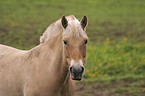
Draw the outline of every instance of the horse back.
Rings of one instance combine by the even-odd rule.
[[[20,96],[21,93],[22,95],[22,88],[21,90],[22,86],[22,81],[21,74],[20,74],[22,69],[22,65],[24,60],[23,61],[24,53],[25,55],[26,51],[24,51],[11,47],[0,44],[0,96]]]

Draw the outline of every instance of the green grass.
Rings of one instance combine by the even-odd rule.
[[[49,25],[59,19],[63,15],[69,15],[73,14],[80,20],[83,15],[86,14],[89,20],[89,24],[87,28],[87,33],[89,37],[88,51],[87,53],[88,57],[87,59],[86,70],[83,83],[89,87],[85,89],[82,89],[82,93],[78,94],[80,96],[96,96],[92,94],[98,90],[99,90],[97,94],[99,96],[143,96],[143,92],[141,88],[145,88],[143,81],[145,74],[145,42],[145,1],[143,0],[82,0],[0,0],[0,43],[11,46],[21,49],[29,49],[39,44],[39,39],[42,34]],[[114,85],[114,87],[107,87],[106,84],[110,86],[115,83],[110,83],[111,80],[115,80],[119,86]],[[125,80],[129,82],[127,86],[123,85],[125,82],[120,78],[126,78]],[[100,86],[101,90],[97,89],[94,92],[93,89],[96,86]],[[87,82],[93,82],[90,84]],[[79,89],[77,92],[81,92]],[[106,91],[101,91],[103,90],[108,90]],[[104,92],[104,94],[100,93]]]
[[[145,43],[135,43],[133,44],[128,41],[127,38],[124,37],[124,39],[122,38],[123,40],[117,43],[109,40],[110,39],[108,39],[101,44],[97,44],[88,46],[88,55],[86,67],[87,67],[85,77],[88,78],[92,77],[113,76],[124,76],[129,74],[134,75],[145,75],[145,55]]]

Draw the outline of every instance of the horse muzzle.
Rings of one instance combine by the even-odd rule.
[[[70,67],[69,71],[70,69],[71,78],[74,80],[81,80],[82,78],[83,73],[85,69],[84,67],[76,67],[78,68],[74,67]]]

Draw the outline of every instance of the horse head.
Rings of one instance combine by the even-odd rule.
[[[70,16],[66,18],[65,16],[62,16],[61,21],[61,23],[63,27],[63,33],[62,37],[63,47],[63,53],[66,59],[67,64],[69,65],[69,69],[71,77],[74,80],[81,80],[85,69],[84,65],[86,61],[86,52],[88,40],[88,37],[85,31],[86,31],[86,28],[88,23],[87,16],[84,15],[80,21],[80,23],[74,16]]]

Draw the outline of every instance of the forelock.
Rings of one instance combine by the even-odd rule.
[[[66,29],[63,28],[61,24],[61,19],[57,20],[56,22],[52,24],[48,27],[40,38],[40,43],[43,43],[49,39],[55,37],[53,36],[57,35],[57,33],[63,32],[63,36],[68,37],[77,37],[86,36],[86,34],[82,27],[80,23],[75,17],[74,15],[69,15],[71,16],[66,16],[66,18],[68,22],[68,27],[67,25]]]
[[[64,29],[63,35],[66,37],[82,37],[80,36],[86,35],[84,31],[81,26],[80,22],[78,21],[79,20],[74,17],[70,17],[72,18],[68,17],[67,19],[68,21],[68,25],[66,29]]]

